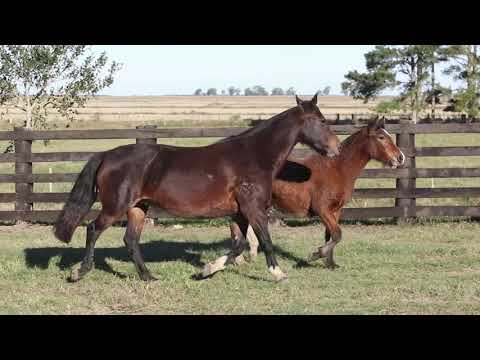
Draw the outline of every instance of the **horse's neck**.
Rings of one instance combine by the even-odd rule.
[[[300,123],[293,114],[282,119],[279,119],[268,128],[262,129],[255,138],[256,143],[260,146],[256,147],[263,150],[266,161],[272,166],[272,168],[274,177],[278,173],[296,144],[301,128]]]
[[[362,140],[362,138],[358,137],[352,141],[345,144],[345,147],[342,148],[340,154],[337,159],[337,162],[345,178],[349,180],[353,186],[355,181],[361,173],[366,166],[370,159],[370,156],[368,155],[366,142]]]

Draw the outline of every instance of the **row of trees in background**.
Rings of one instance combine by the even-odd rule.
[[[342,85],[342,89],[346,95],[350,95],[357,99],[362,99],[366,103],[379,95],[387,89],[394,89],[399,91],[399,95],[392,100],[380,102],[375,108],[377,112],[386,114],[401,110],[410,112],[412,121],[416,122],[421,113],[428,112],[430,117],[435,118],[436,105],[440,103],[442,98],[447,98],[448,103],[447,110],[466,113],[471,119],[477,117],[479,112],[480,59],[477,45],[404,45],[400,46],[386,45],[379,45],[373,50],[365,54],[367,72],[350,71],[345,76],[346,80]],[[438,64],[443,64],[443,73],[460,84],[460,88],[454,89],[444,87],[436,80],[435,69]]]
[[[258,85],[244,89],[243,94],[245,96],[267,96],[296,95],[296,90],[292,87],[287,88],[289,89],[284,90],[280,87],[276,87],[271,90],[270,94],[263,86]],[[219,94],[216,88],[208,88],[205,92],[201,89],[197,89],[194,93],[194,95],[199,96],[217,96],[215,95],[242,96],[242,90],[234,86],[230,86],[225,90],[221,90]],[[331,87],[327,85],[323,90],[319,91],[319,95],[324,95],[326,96],[330,94]]]

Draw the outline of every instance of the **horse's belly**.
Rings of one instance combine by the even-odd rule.
[[[275,181],[273,190],[272,203],[275,208],[282,213],[299,217],[304,217],[308,215],[311,201],[309,193],[303,185],[293,183],[289,183],[281,181]]]
[[[168,186],[164,185],[159,187],[151,197],[151,202],[174,216],[187,217],[220,217],[235,214],[238,210],[238,206],[232,191],[224,184],[213,184],[209,186]]]

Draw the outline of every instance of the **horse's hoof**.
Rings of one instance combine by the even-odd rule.
[[[78,282],[80,279],[81,278],[79,273],[79,269],[72,269],[71,273],[68,279],[69,282]]]
[[[202,277],[207,278],[217,272],[225,269],[225,265],[227,261],[228,257],[229,256],[223,256],[213,261],[215,262],[210,262],[205,265],[202,272]]]
[[[68,279],[69,282],[78,282],[81,278],[82,277],[81,270],[81,264],[77,264],[73,266],[71,270],[70,276]]]
[[[325,263],[326,268],[330,270],[334,270],[338,268],[340,268],[340,266],[334,262],[330,263],[325,262],[327,263]]]
[[[207,278],[213,274],[213,267],[212,263],[207,263],[204,267],[201,274],[199,274],[203,279]]]
[[[283,282],[287,281],[288,277],[286,273],[284,273],[278,266],[276,267],[269,267],[269,270],[274,277],[276,282]]]
[[[143,273],[145,274],[141,274],[140,277],[143,281],[150,282],[157,281],[158,279],[150,274],[151,273]]]
[[[243,255],[242,253],[241,255],[237,256],[234,261],[235,265],[239,266],[247,264],[249,262]]]
[[[321,252],[315,252],[311,254],[310,254],[306,260],[307,263],[311,263],[321,258],[322,257],[320,253]]]
[[[210,277],[204,277],[203,273],[196,273],[198,274],[194,274],[190,277],[192,280],[199,281],[205,280],[209,278]]]

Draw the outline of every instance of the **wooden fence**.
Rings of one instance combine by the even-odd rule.
[[[480,217],[480,207],[470,206],[416,206],[416,198],[435,198],[480,197],[480,187],[452,188],[416,188],[416,178],[457,178],[480,177],[480,168],[416,168],[415,157],[480,156],[480,146],[446,147],[415,147],[415,134],[480,133],[480,123],[460,120],[415,124],[399,120],[388,122],[387,129],[390,133],[395,134],[397,143],[407,157],[407,168],[395,169],[365,169],[360,178],[396,178],[396,188],[355,189],[354,198],[395,198],[395,207],[350,208],[344,209],[343,219],[364,219],[392,217],[398,218],[444,216],[463,216]],[[246,129],[237,127],[223,128],[165,128],[143,127],[135,129],[34,131],[17,128],[12,131],[0,132],[0,140],[14,140],[15,153],[0,154],[0,163],[15,163],[15,174],[0,174],[0,183],[15,183],[15,193],[0,193],[0,203],[15,203],[15,211],[0,211],[0,222],[20,220],[26,221],[51,222],[58,216],[59,210],[35,210],[35,203],[64,203],[68,197],[68,193],[41,193],[33,191],[33,183],[75,182],[77,174],[65,173],[32,173],[32,162],[87,161],[94,152],[66,152],[32,153],[32,140],[84,139],[136,139],[137,143],[155,143],[162,138],[196,138],[201,137],[220,138],[240,133]],[[352,120],[332,123],[332,128],[338,135],[351,134],[359,129]],[[165,217],[161,211],[153,209],[148,214],[152,217]],[[86,219],[95,218],[99,211],[91,211]]]

